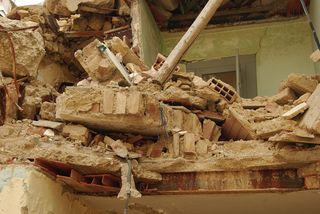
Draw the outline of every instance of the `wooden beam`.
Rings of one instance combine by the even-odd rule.
[[[222,4],[223,0],[209,0],[208,2],[195,21],[173,50],[168,57],[158,72],[155,78],[156,82],[159,82],[162,86],[173,72],[176,66],[185,53],[193,43],[198,36],[208,23],[215,13],[221,4]]]
[[[273,8],[272,5],[266,5],[268,6],[258,7],[249,7],[232,9],[224,10],[217,11],[215,15],[216,17],[227,16],[237,15],[251,13],[261,13],[270,11]],[[177,15],[173,16],[170,20],[170,22],[176,22],[190,20],[194,20],[196,19],[198,14],[193,12],[191,13],[181,15]]]

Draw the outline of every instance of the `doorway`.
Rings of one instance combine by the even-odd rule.
[[[201,77],[205,80],[208,80],[213,77],[217,78],[227,83],[232,86],[236,89],[237,87],[236,61],[236,57],[228,57],[219,59],[202,61],[194,62],[190,62],[186,64],[186,69],[190,72],[194,72],[197,76]],[[239,64],[240,82],[240,93],[241,97],[248,98],[252,98],[257,96],[257,86],[256,63],[256,55],[244,55],[239,57],[240,65]]]

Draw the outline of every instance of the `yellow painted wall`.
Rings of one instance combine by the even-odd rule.
[[[84,213],[89,214],[100,214],[93,208],[88,206],[75,195],[67,190],[60,184],[54,181],[34,168],[30,167],[15,165],[8,166],[3,166],[0,171],[0,214],[55,214],[80,214]]]
[[[183,59],[188,61],[199,60],[207,60],[225,57],[230,57],[235,55],[237,47],[240,51],[240,55],[256,54],[257,71],[258,95],[262,96],[267,95],[272,95],[276,93],[281,81],[287,78],[288,74],[295,72],[295,73],[314,74],[315,70],[314,65],[309,58],[310,53],[312,53],[313,47],[310,30],[308,24],[304,18],[290,21],[242,26],[229,27],[216,29],[210,29],[203,32],[188,51]],[[182,36],[182,33],[172,33],[162,32],[163,42],[163,54],[168,55]]]
[[[320,0],[312,0],[311,2],[310,9],[311,17],[312,19],[318,34],[318,37],[320,37]],[[316,63],[315,64],[316,71],[319,75],[320,71],[320,62]],[[314,46],[315,48],[317,47],[315,46]]]
[[[146,0],[138,0],[133,2],[133,10],[138,11],[134,14],[133,21],[133,27],[135,30],[135,37],[137,41],[137,45],[141,48],[141,56],[145,63],[150,67],[155,61],[156,57],[158,53],[161,53],[162,47],[162,39],[160,31],[150,10],[147,4]]]

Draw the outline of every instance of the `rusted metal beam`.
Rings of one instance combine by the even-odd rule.
[[[5,113],[6,107],[6,95],[4,87],[0,86],[0,126],[4,124],[5,120],[5,116],[6,112]]]
[[[204,172],[170,173],[162,174],[163,180],[160,184],[144,186],[140,186],[140,190],[148,194],[183,194],[206,193],[244,192],[269,192],[278,191],[276,192],[302,190],[304,186],[304,180],[297,175],[297,169],[286,169],[284,170],[264,170],[256,171],[222,172]]]

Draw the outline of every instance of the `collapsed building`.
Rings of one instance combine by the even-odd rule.
[[[4,213],[99,213],[96,209],[77,199],[76,195],[97,196],[125,199],[152,196],[183,194],[204,194],[238,192],[289,192],[319,190],[320,132],[320,75],[291,74],[282,83],[277,94],[270,96],[258,96],[254,98],[243,98],[234,87],[215,77],[206,80],[178,66],[163,85],[154,80],[167,58],[159,53],[151,66],[141,56],[141,45],[135,37],[137,25],[132,16],[135,1],[90,1],[46,0],[43,6],[16,7],[5,17],[0,17],[0,149],[1,170],[0,175],[0,210]],[[142,213],[168,213],[163,206],[161,211],[138,202],[127,205],[127,209]],[[107,207],[104,213],[115,213],[112,207]],[[60,199],[64,203],[59,207]]]

